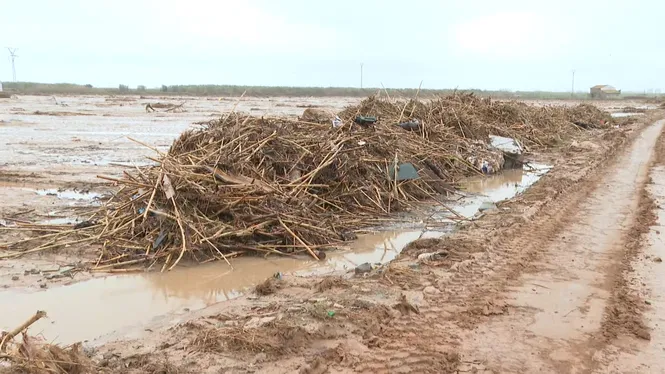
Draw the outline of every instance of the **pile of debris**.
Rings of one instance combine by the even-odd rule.
[[[62,347],[49,343],[38,337],[28,335],[27,330],[33,323],[42,318],[46,317],[46,312],[38,311],[37,313],[16,329],[12,331],[4,332],[0,335],[0,373],[44,374],[57,373],[89,373],[98,371],[92,369],[91,361],[84,351],[80,342],[66,347]],[[20,333],[21,339],[17,339]]]
[[[428,102],[413,101],[402,103],[371,98],[326,119],[259,118],[231,113],[200,128],[183,133],[173,144],[167,154],[160,154],[156,165],[125,172],[124,178],[115,182],[122,187],[92,218],[93,225],[58,236],[50,234],[48,243],[28,250],[32,252],[73,243],[92,242],[101,246],[96,268],[102,270],[132,266],[171,269],[184,259],[206,262],[246,252],[287,254],[307,253],[318,260],[318,251],[355,238],[355,231],[371,226],[395,212],[408,210],[414,203],[432,199],[451,190],[450,186],[462,177],[501,169],[504,163],[503,152],[491,146],[489,135],[514,138],[519,147],[550,146],[581,130],[572,121],[585,121],[601,127],[609,126],[610,116],[594,107],[581,106],[570,109],[550,107],[538,108],[519,103],[495,102],[470,95],[457,94]]]

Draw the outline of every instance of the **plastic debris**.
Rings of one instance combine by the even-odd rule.
[[[493,135],[489,135],[491,146],[500,150],[504,152],[519,154],[523,153],[523,148],[518,141],[512,138],[505,137]]]
[[[490,201],[484,201],[481,205],[478,210],[481,212],[491,210],[497,209],[497,207],[495,203]]]
[[[418,120],[411,120],[413,121],[404,122],[397,125],[404,129],[410,131],[416,131],[420,130],[420,121]]]
[[[376,117],[364,116],[356,116],[354,120],[355,123],[361,126],[367,126],[375,124],[377,122],[377,118]]]
[[[408,180],[418,179],[419,175],[417,170],[413,164],[409,163],[404,163],[397,166],[397,181]],[[389,175],[391,180],[395,180],[395,173],[394,168],[391,168]]]
[[[336,117],[332,120],[332,124],[333,128],[338,128],[344,125],[341,119],[337,116],[334,116]]]
[[[153,250],[159,247],[167,236],[169,232],[165,231],[161,231],[157,238],[153,243],[152,248]]]
[[[371,272],[372,268],[371,264],[369,263],[364,263],[360,265],[358,265],[355,269],[355,273],[359,275],[364,274]]]

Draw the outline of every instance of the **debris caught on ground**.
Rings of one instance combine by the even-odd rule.
[[[280,287],[280,279],[274,277],[270,277],[263,282],[259,284],[255,287],[256,294],[263,296],[272,294],[276,292]]]
[[[51,344],[40,338],[27,335],[27,329],[37,321],[46,317],[45,311],[37,311],[35,314],[14,330],[2,333],[0,341],[0,363],[4,361],[9,362],[11,369],[18,373],[35,374],[66,373],[90,373],[92,368],[90,360],[83,351],[81,342],[64,348]],[[20,342],[15,338],[20,334]]]
[[[355,274],[360,275],[362,275],[368,273],[372,271],[372,265],[369,263],[364,263],[360,265],[358,265],[355,269]]]
[[[489,134],[513,139],[527,149],[554,146],[580,131],[572,122],[578,119],[598,127],[609,127],[612,120],[608,114],[588,104],[575,107],[536,107],[517,102],[498,102],[468,94],[457,93],[430,101],[395,102],[372,97],[339,113],[342,125],[336,129],[330,126],[331,115],[322,124],[285,118],[254,117],[230,113],[199,128],[185,132],[173,143],[169,151],[152,159],[158,164],[125,171],[123,178],[102,177],[118,186],[119,190],[91,217],[85,226],[40,238],[9,245],[11,251],[0,258],[9,258],[82,243],[94,244],[100,251],[93,270],[101,271],[138,266],[167,270],[172,269],[182,261],[207,262],[213,260],[228,261],[228,257],[244,253],[258,254],[305,255],[318,259],[320,251],[333,248],[357,231],[377,225],[378,220],[409,209],[416,203],[447,193],[452,183],[465,176],[498,171],[504,163],[504,155],[490,144]],[[416,132],[395,125],[416,121],[421,125]]]
[[[402,294],[398,303],[393,306],[394,309],[398,310],[401,314],[406,315],[412,313],[418,314],[420,313],[419,308],[415,305],[408,301],[406,295]]]

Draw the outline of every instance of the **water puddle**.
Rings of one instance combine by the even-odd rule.
[[[101,197],[101,194],[93,192],[70,190],[45,189],[43,190],[37,190],[35,191],[38,195],[43,196],[53,196],[57,197],[61,199],[78,200],[88,200],[92,201]]]
[[[232,259],[233,271],[223,262],[177,269],[167,273],[141,273],[132,275],[110,276],[36,292],[14,291],[0,292],[0,303],[13,306],[6,309],[0,322],[0,330],[15,328],[37,310],[46,310],[50,319],[38,321],[31,329],[32,334],[42,334],[48,339],[64,344],[85,340],[90,340],[115,332],[125,336],[132,331],[141,331],[140,327],[159,317],[200,309],[213,304],[238,297],[255,285],[278,272],[291,276],[332,273],[341,270],[350,270],[363,263],[386,263],[394,259],[407,244],[420,238],[442,237],[455,229],[454,221],[450,220],[451,213],[440,206],[430,206],[428,210],[408,224],[362,235],[347,248],[329,252],[326,260],[321,262],[290,258],[273,258],[269,259],[244,257]],[[473,220],[480,207],[508,199],[525,190],[549,170],[546,166],[532,164],[524,170],[508,170],[496,175],[468,180],[463,184],[465,196],[451,205],[462,216]],[[78,198],[89,199],[95,195],[72,191],[40,190],[42,194],[53,193],[64,198]],[[71,222],[57,217],[48,224],[66,224]]]
[[[611,116],[615,118],[627,117],[632,116],[638,116],[646,114],[644,113],[639,113],[621,112],[614,112],[616,113],[611,113]]]
[[[64,217],[60,217],[56,218],[51,218],[39,221],[38,224],[43,225],[75,225],[81,222],[82,221],[78,218]]]
[[[278,272],[291,272],[311,267],[313,262],[287,258],[276,258],[269,260],[257,258],[239,258],[233,260],[234,271],[225,264],[216,263],[188,268],[177,268],[168,273],[152,273],[105,277],[31,293],[8,291],[0,293],[0,299],[6,307],[0,323],[0,330],[10,330],[18,326],[38,310],[47,311],[48,318],[37,322],[30,328],[31,334],[40,334],[50,340],[65,344],[84,340],[146,324],[156,317],[172,313],[185,313],[186,309],[195,310],[223,301],[238,297],[249,287],[258,283]]]
[[[332,255],[327,264],[336,269],[347,269],[366,262],[373,263],[386,263],[394,259],[404,247],[413,241],[422,238],[439,238],[453,231],[455,227],[449,211],[441,206],[429,207],[434,210],[425,221],[411,223],[411,227],[378,231],[374,233],[362,235],[349,247],[347,253]],[[550,170],[549,166],[531,163],[523,169],[507,170],[495,175],[470,179],[464,182],[462,186],[467,195],[451,206],[456,213],[465,218],[472,219],[486,207],[491,207],[498,202],[509,199],[524,191]],[[441,222],[450,222],[448,226],[441,226]]]

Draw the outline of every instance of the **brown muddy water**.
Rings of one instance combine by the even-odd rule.
[[[450,212],[440,207],[430,206],[426,214],[413,218],[409,224],[398,224],[375,232],[362,235],[347,248],[329,252],[326,261],[318,262],[305,259],[244,257],[232,259],[233,270],[226,263],[214,263],[197,266],[177,268],[168,273],[148,273],[109,276],[39,291],[12,290],[0,292],[0,303],[5,306],[0,323],[0,330],[14,328],[38,310],[45,310],[50,318],[38,321],[31,328],[31,334],[41,334],[48,340],[64,344],[80,341],[89,341],[94,344],[95,339],[112,333],[127,336],[157,318],[181,314],[238,297],[255,285],[278,272],[285,277],[340,273],[352,270],[361,263],[383,264],[393,260],[407,244],[419,238],[440,237],[454,230],[455,226],[450,219]],[[549,168],[534,164],[527,170],[508,170],[494,176],[469,180],[464,183],[465,196],[451,205],[459,215],[472,219],[479,213],[479,208],[510,198],[525,190],[539,179]],[[67,194],[61,198],[80,198],[77,194]],[[54,195],[63,192],[47,191]],[[63,218],[62,223],[70,222]]]

